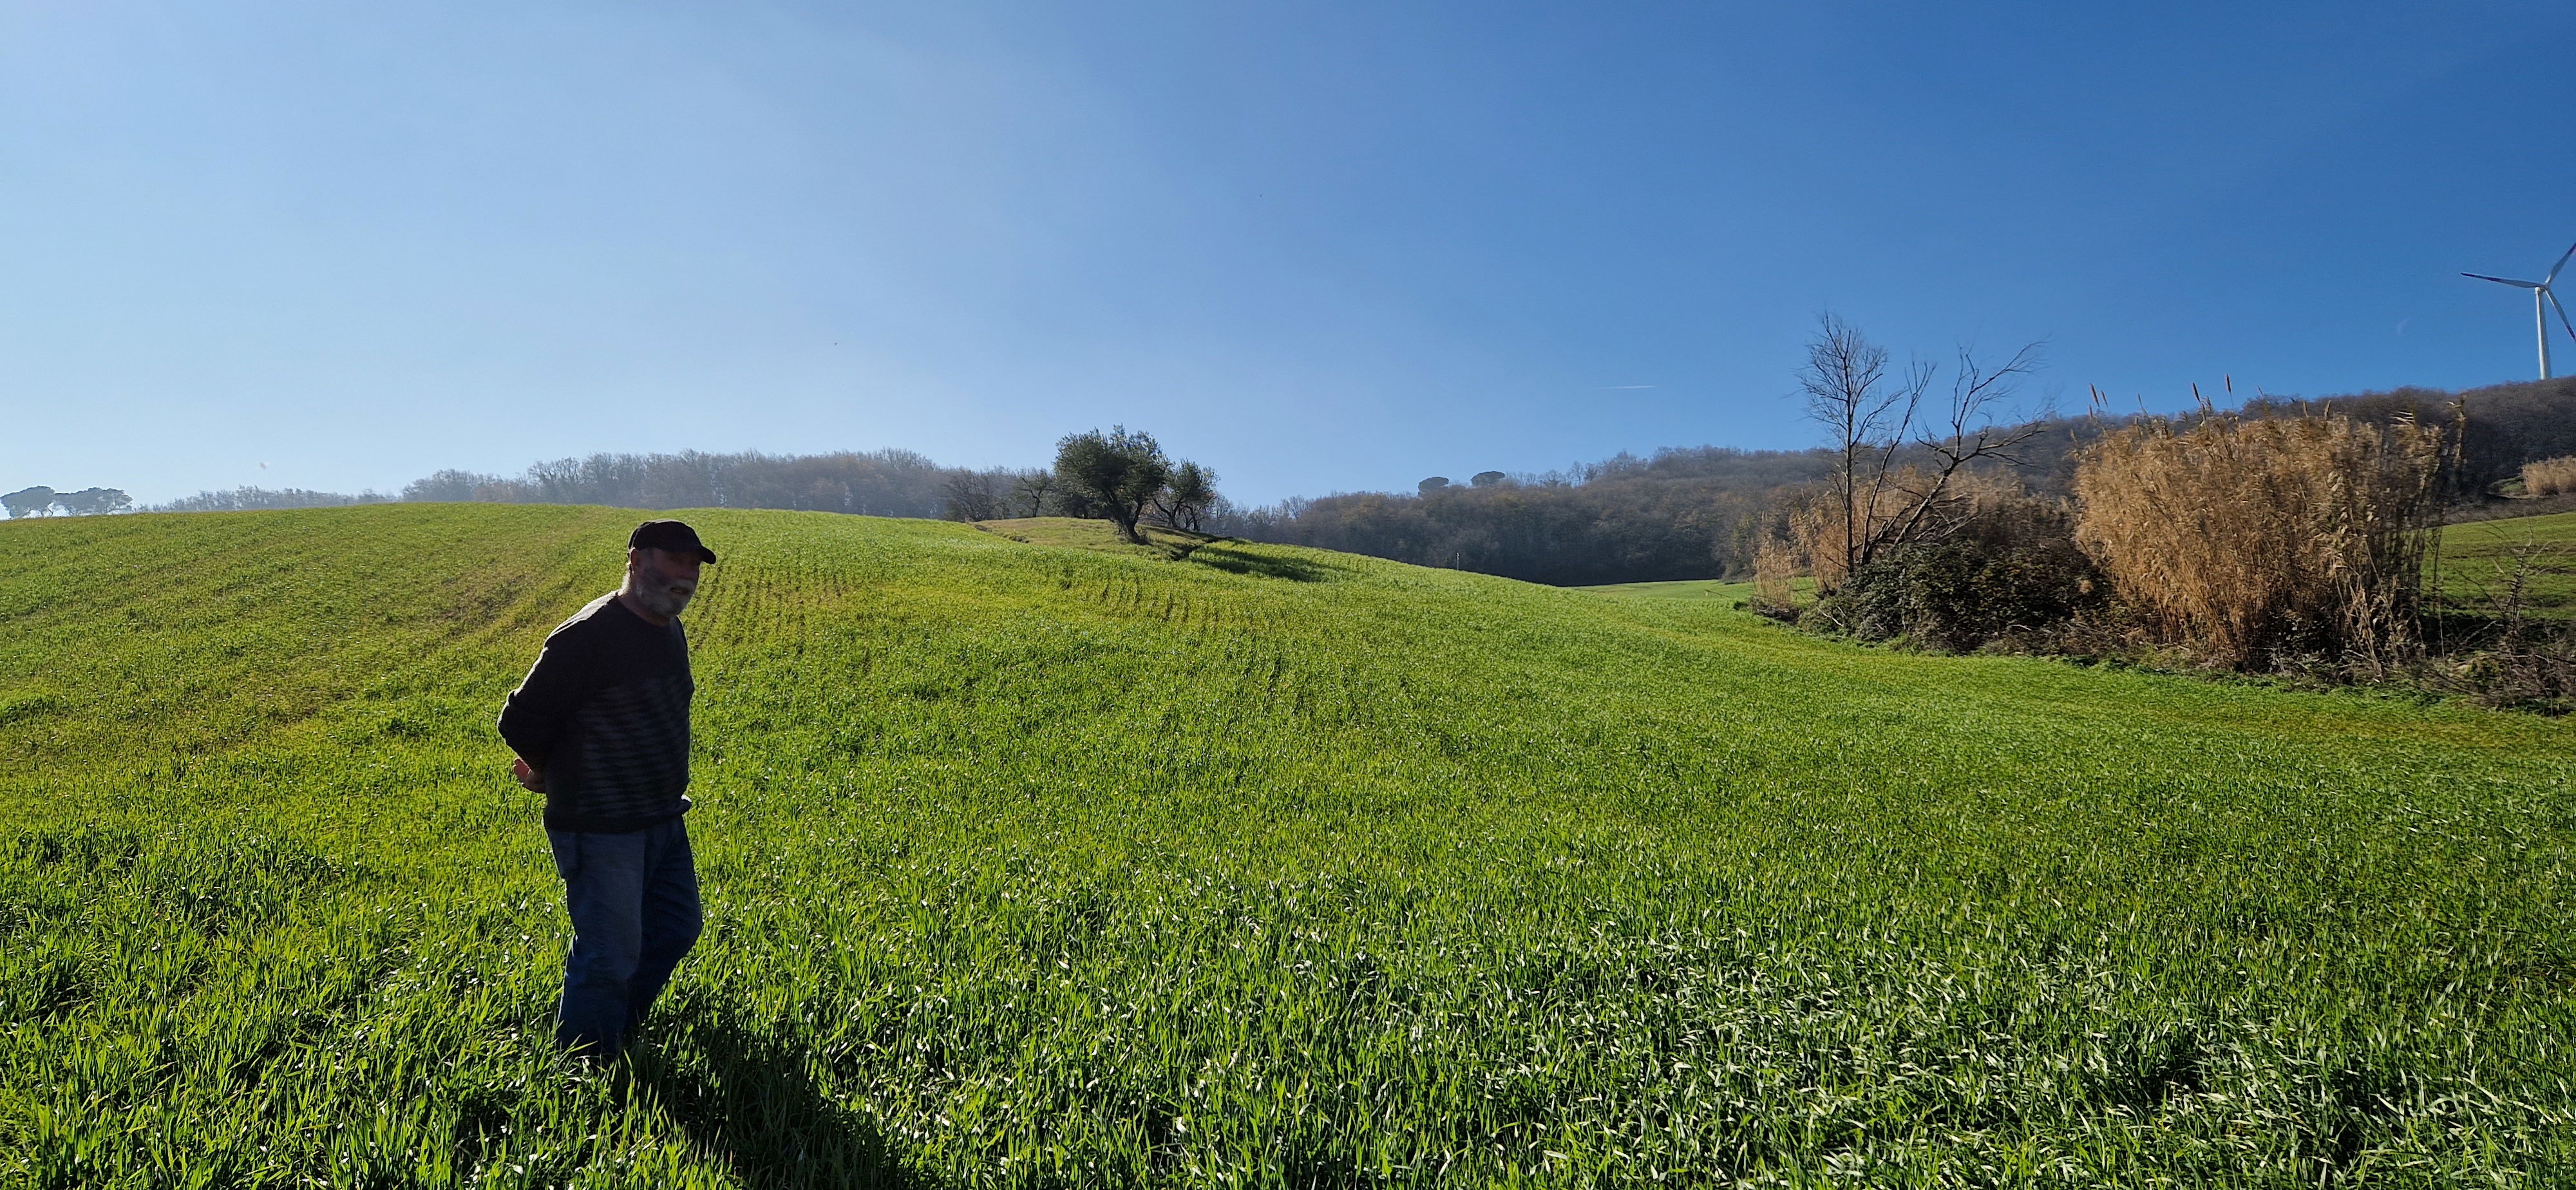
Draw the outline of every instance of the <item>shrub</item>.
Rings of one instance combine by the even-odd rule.
[[[2464,693],[2489,706],[2557,714],[2576,708],[2576,626],[2551,624],[2505,634],[2492,645],[2451,656],[2448,673],[2437,673],[2433,687]]]
[[[2406,420],[2378,427],[2335,415],[2249,420],[2220,414],[2201,418],[2186,429],[2155,419],[2108,434],[2084,452],[2073,483],[2082,506],[2075,537],[2149,632],[2209,663],[2245,668],[2311,654],[2377,677],[2413,640],[2433,498],[2444,447],[2443,433]]]
[[[2531,496],[2545,496],[2576,492],[2576,455],[2542,460],[2523,464],[2521,471],[2525,494]]]
[[[1802,618],[1802,623],[1872,639],[1902,639],[1919,647],[1966,652],[1996,639],[2051,631],[2100,598],[2099,572],[2074,541],[2072,511],[2059,504],[2022,495],[1990,492],[1976,495],[1943,537],[1906,545],[1860,568]]]

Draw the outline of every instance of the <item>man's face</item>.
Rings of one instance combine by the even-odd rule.
[[[678,616],[689,602],[699,581],[701,562],[697,555],[677,553],[656,548],[630,549],[630,586],[638,600],[658,616]]]

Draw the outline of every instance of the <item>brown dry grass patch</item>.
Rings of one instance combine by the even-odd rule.
[[[2576,456],[2567,456],[2526,463],[2521,470],[2525,496],[2536,497],[2576,493]]]
[[[2442,431],[2410,423],[2376,426],[2335,415],[2250,420],[2225,415],[2200,418],[2186,428],[2160,419],[2114,432],[2086,451],[2074,481],[2082,510],[2076,534],[2146,631],[2211,663],[2247,669],[2300,654],[2376,675],[2412,647],[2430,534],[2426,531],[2446,441]]]

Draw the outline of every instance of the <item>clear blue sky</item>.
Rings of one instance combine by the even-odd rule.
[[[915,448],[946,464],[1037,464],[1061,433],[1123,421],[1218,469],[1242,502],[1564,464],[1666,445],[1804,446],[1814,437],[1785,397],[1816,311],[1833,308],[1900,352],[2049,339],[2048,386],[2177,408],[2192,381],[2312,395],[2411,384],[2464,387],[2533,375],[2528,301],[2457,271],[2534,274],[2576,239],[2576,153],[2567,86],[2576,4],[1284,4],[152,3],[0,0],[0,488],[120,486],[146,502],[236,484],[388,490],[441,466],[514,473],[533,460],[606,450]]]

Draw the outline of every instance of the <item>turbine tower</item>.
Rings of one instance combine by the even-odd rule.
[[[2535,327],[2538,350],[2540,377],[2544,381],[2552,378],[2549,338],[2546,334],[2546,319],[2550,309],[2555,308],[2562,324],[2568,331],[2572,339],[2576,339],[2576,324],[2571,324],[2565,310],[2550,287],[2571,256],[2576,258],[2576,244],[2571,246],[2541,280],[2537,282],[2463,272],[2464,276],[2532,290],[2535,304]]]

